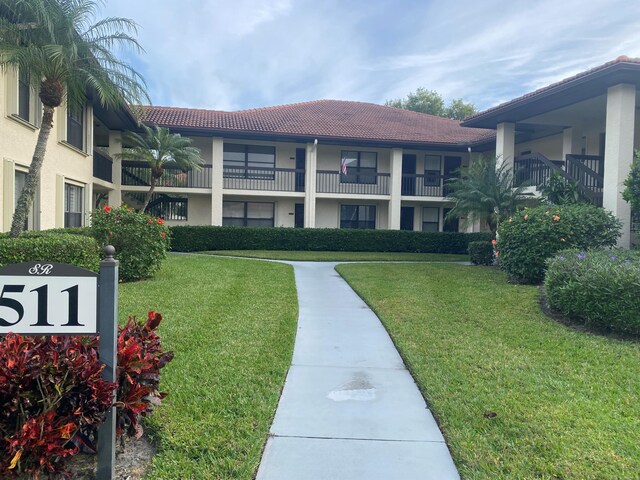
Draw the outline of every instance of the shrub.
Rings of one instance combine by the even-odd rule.
[[[0,477],[29,473],[35,476],[42,472],[55,473],[64,472],[64,459],[79,452],[74,443],[77,436],[82,438],[81,444],[89,451],[94,450],[95,429],[104,419],[104,414],[113,404],[113,389],[117,386],[101,379],[102,367],[98,360],[96,337],[24,337],[10,333],[0,341],[0,414]],[[145,323],[138,322],[132,317],[119,330],[118,342],[117,393],[116,399],[118,436],[127,434],[139,438],[142,434],[141,418],[149,415],[167,394],[159,391],[159,372],[173,357],[173,353],[162,349],[161,340],[156,331],[162,319],[161,314],[151,311]]]
[[[470,256],[470,260],[473,264],[478,265],[492,265],[494,260],[494,251],[493,244],[488,241],[475,241],[469,243],[468,252]]]
[[[380,230],[267,228],[200,226],[178,226],[171,228],[173,251],[238,250],[339,251],[417,252],[422,253],[449,253],[466,254],[470,241],[491,240],[491,233],[433,233],[406,231]]]
[[[513,281],[528,283],[540,283],[544,277],[545,261],[560,250],[573,247],[583,249],[614,246],[622,225],[612,214],[603,209],[590,204],[575,204],[559,206],[543,206],[522,210],[508,220],[501,223],[498,233],[498,247],[501,268],[506,271]]]
[[[582,251],[578,249],[563,250],[549,261],[544,283],[549,306],[555,310],[571,318],[583,321],[589,325],[607,329],[616,332],[640,335],[640,252],[621,250],[602,250]]]
[[[55,473],[64,472],[64,458],[77,453],[77,448],[68,442],[81,429],[94,428],[104,420],[104,414],[113,404],[113,385],[101,379],[102,368],[99,362],[94,340],[78,337],[24,337],[10,333],[0,341],[0,451],[0,477],[15,476],[26,473],[37,477],[40,472]]]
[[[121,279],[125,281],[137,280],[151,277],[160,269],[162,262],[166,257],[169,244],[169,231],[163,220],[133,210],[124,206],[113,208],[106,206],[93,212],[91,229],[94,237],[102,246],[110,244],[116,248],[116,258],[120,261],[119,274]]]
[[[140,323],[130,316],[128,321],[120,330],[118,338],[118,390],[117,399],[118,417],[117,426],[119,435],[126,434],[140,438],[143,432],[141,418],[147,416],[153,412],[154,407],[160,404],[166,393],[159,391],[159,377],[160,371],[167,363],[173,359],[173,353],[164,351],[161,346],[161,340],[155,331],[162,320],[161,313],[150,311],[146,323]]]
[[[83,236],[70,234],[51,234],[42,236],[9,238],[0,239],[0,265],[4,265],[32,261],[45,261],[71,264],[97,272],[101,256],[101,251],[95,239]]]

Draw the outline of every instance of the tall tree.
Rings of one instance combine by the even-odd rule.
[[[167,128],[157,127],[150,127],[142,125],[143,133],[126,132],[122,141],[129,146],[116,156],[122,160],[141,161],[147,162],[151,170],[150,187],[140,211],[144,212],[148,206],[158,181],[164,173],[166,167],[172,167],[186,172],[195,168],[200,168],[202,162],[200,150],[191,146],[191,138],[183,137],[177,133],[172,134]]]
[[[454,99],[446,106],[443,98],[438,92],[420,87],[414,92],[410,92],[405,99],[393,99],[385,101],[385,105],[398,108],[459,120],[461,120],[476,113],[476,109],[474,105],[470,103],[466,103],[461,99]]]
[[[458,218],[465,217],[472,221],[476,220],[485,221],[495,235],[500,221],[515,213],[530,197],[524,193],[527,186],[513,187],[513,175],[511,170],[505,162],[497,166],[496,157],[480,157],[471,163],[470,167],[458,178],[450,180],[448,198],[456,201],[455,206],[448,214],[447,218]]]
[[[141,48],[135,37],[137,24],[128,19],[116,17],[106,18],[93,23],[102,0],[0,0],[0,69],[16,68],[27,76],[38,91],[43,107],[42,119],[35,149],[24,187],[16,205],[10,235],[18,236],[24,228],[24,224],[40,181],[40,172],[45,156],[47,141],[52,128],[55,109],[66,101],[70,109],[78,109],[84,106],[88,90],[94,92],[102,105],[108,109],[124,107],[129,103],[139,104],[149,100],[143,78],[132,66],[116,57],[112,51],[116,47],[128,47],[140,52]]]

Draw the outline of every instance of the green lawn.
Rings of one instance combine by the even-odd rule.
[[[292,268],[288,265],[199,256],[170,255],[157,277],[151,280],[121,285],[120,302],[121,320],[131,313],[146,319],[146,312],[151,309],[161,312],[165,318],[159,329],[164,345],[175,352],[175,358],[162,372],[162,388],[170,394],[151,418],[149,431],[160,447],[147,478],[170,479],[251,479],[255,473],[291,359],[297,316],[297,301]]]
[[[384,252],[344,252],[322,251],[296,251],[242,250],[222,250],[216,251],[201,252],[212,255],[235,256],[243,257],[299,261],[327,261],[331,262],[356,261],[404,261],[431,262],[454,261],[469,261],[468,255],[428,253]]]
[[[587,334],[559,324],[543,315],[538,308],[538,290],[534,287],[508,284],[504,275],[494,268],[451,265],[341,265],[337,269],[376,311],[389,331],[440,424],[461,474],[464,479],[640,479],[640,344]]]

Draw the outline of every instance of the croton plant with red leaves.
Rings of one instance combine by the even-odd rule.
[[[37,478],[42,474],[57,474],[65,472],[65,458],[78,453],[77,443],[90,442],[99,424],[104,420],[106,411],[114,404],[113,391],[116,386],[101,379],[102,366],[98,358],[98,340],[92,337],[25,337],[15,334],[9,334],[0,339],[0,443],[0,478],[27,474]],[[142,433],[141,418],[150,414],[166,394],[159,391],[159,371],[173,358],[173,354],[162,349],[156,330],[163,317],[158,313],[150,311],[146,322],[139,322],[130,317],[126,325],[120,328],[118,340],[118,379],[116,404],[118,417],[118,433],[140,437]],[[84,442],[76,441],[81,436]]]
[[[77,448],[69,441],[80,429],[97,427],[104,419],[105,412],[113,405],[113,390],[115,386],[101,378],[102,367],[98,358],[96,340],[84,337],[25,337],[9,333],[0,343],[0,447],[0,478],[25,473],[36,476],[40,473],[56,473],[64,470],[64,458],[77,453]]]
[[[161,400],[166,397],[166,392],[159,392],[160,371],[167,363],[173,359],[173,353],[164,351],[161,345],[161,340],[156,331],[162,319],[162,314],[150,311],[145,323],[138,322],[134,317],[129,317],[128,321],[120,330],[118,338],[118,393],[117,397],[118,419],[118,435],[126,433],[139,439],[143,432],[141,419],[153,412],[154,407],[160,404]]]

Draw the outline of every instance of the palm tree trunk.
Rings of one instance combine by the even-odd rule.
[[[153,175],[152,174],[150,181],[150,188],[145,197],[144,203],[145,204],[141,207],[140,212],[144,213],[150,201],[156,186],[157,180],[157,178]]]
[[[22,232],[40,182],[40,173],[44,158],[48,139],[53,125],[54,108],[45,105],[43,108],[42,122],[28,174],[25,181],[25,185],[18,200],[14,213],[10,234],[11,237],[17,237]]]

